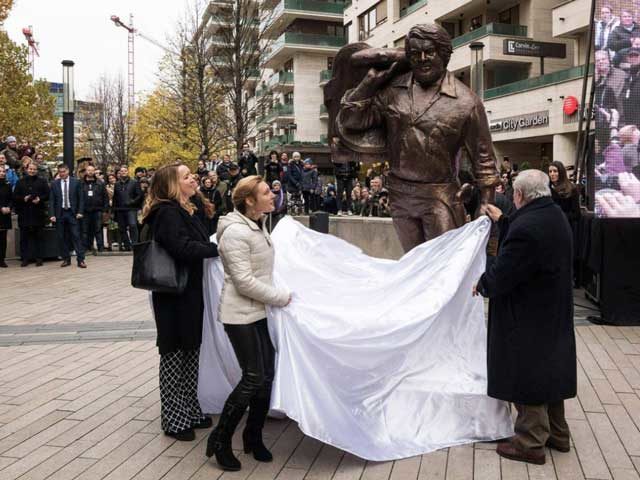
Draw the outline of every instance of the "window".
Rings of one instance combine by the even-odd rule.
[[[328,26],[327,24],[327,34],[331,36],[335,36],[342,37],[344,36],[344,27],[341,25],[333,25],[329,24]]]
[[[287,104],[293,104],[294,100],[293,92],[289,92],[284,95],[284,103]]]
[[[519,4],[513,7],[498,13],[498,23],[506,24],[519,25]]]
[[[361,40],[370,36],[372,30],[373,30],[379,25],[383,23],[387,20],[387,1],[383,0],[358,17],[359,23],[359,35]]]
[[[352,25],[352,22],[348,22],[344,27],[344,35],[346,42],[346,43],[350,43],[349,35],[349,31]]]
[[[456,24],[451,22],[442,22],[441,26],[445,29],[450,36],[451,38],[455,38],[457,36],[456,33]]]
[[[289,59],[289,60],[285,62],[283,68],[285,72],[293,72],[293,59]]]
[[[406,9],[411,6],[422,1],[423,0],[401,0],[400,5],[400,15],[401,17],[405,15]]]

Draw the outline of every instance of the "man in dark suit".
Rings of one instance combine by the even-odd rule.
[[[127,166],[123,165],[119,171],[120,176],[114,188],[113,205],[121,238],[119,248],[120,251],[130,251],[132,243],[138,243],[137,211],[144,196],[141,188],[139,182],[130,178]]]
[[[243,143],[243,149],[238,159],[238,163],[243,177],[249,176],[258,174],[258,159],[254,152],[251,149],[248,143]]]
[[[21,266],[26,267],[35,258],[37,266],[43,266],[44,240],[44,229],[46,217],[46,203],[50,195],[50,191],[48,183],[37,175],[38,171],[37,165],[33,161],[27,168],[27,175],[20,179],[16,184],[13,195],[13,201],[18,217],[18,223],[20,230],[20,245],[22,261]]]
[[[86,268],[85,257],[85,251],[80,232],[80,221],[83,217],[84,209],[84,197],[81,183],[76,179],[69,176],[69,170],[66,164],[59,164],[58,169],[58,178],[52,183],[49,207],[50,219],[56,226],[56,230],[62,254],[63,260],[61,267],[65,267],[71,265],[70,252],[70,245],[75,250],[78,268]]]
[[[547,175],[537,170],[524,170],[513,183],[516,212],[507,218],[496,206],[487,206],[487,214],[500,225],[500,238],[498,255],[490,260],[473,293],[490,298],[489,309],[487,358],[488,380],[488,396],[514,403],[518,413],[515,423],[515,435],[509,442],[498,444],[497,453],[506,458],[536,464],[545,464],[545,446],[563,452],[570,450],[570,434],[564,413],[564,400],[575,397],[577,380],[576,365],[576,350],[573,320],[572,232],[565,215],[552,199]]]
[[[87,165],[84,180],[82,184],[84,209],[83,228],[83,233],[86,250],[96,253],[104,251],[104,247],[102,217],[103,212],[107,211],[109,207],[109,197],[103,181],[99,180],[96,175],[96,168],[92,165]],[[94,238],[96,243],[97,252],[93,250]]]

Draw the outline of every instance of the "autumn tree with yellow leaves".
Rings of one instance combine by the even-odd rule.
[[[0,113],[0,135],[2,139],[10,135],[17,137],[19,141],[28,141],[49,158],[54,158],[58,152],[57,144],[59,139],[60,130],[57,119],[54,114],[55,110],[55,98],[50,94],[48,84],[42,80],[34,82],[29,71],[28,51],[26,46],[21,46],[12,41],[4,31],[0,31],[0,93]],[[0,0],[0,24],[5,21],[14,2],[5,0]]]
[[[0,0],[0,24],[2,24],[6,19],[13,5],[13,0]]]
[[[198,142],[185,141],[185,132],[188,138],[198,138],[197,126],[193,123],[187,124],[187,132],[182,128],[177,128],[176,121],[181,113],[180,105],[176,102],[171,92],[159,87],[142,102],[136,113],[136,123],[134,127],[134,135],[136,139],[136,145],[131,166],[134,168],[138,166],[151,167],[158,167],[175,161],[179,159],[195,170],[200,150]]]

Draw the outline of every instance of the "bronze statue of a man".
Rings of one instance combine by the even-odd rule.
[[[465,211],[459,193],[460,187],[457,177],[457,159],[462,148],[468,152],[477,186],[481,192],[481,205],[491,201],[498,177],[489,128],[482,102],[471,90],[446,70],[452,51],[451,39],[443,28],[435,24],[415,25],[406,36],[404,52],[398,49],[361,49],[349,58],[354,67],[372,66],[356,87],[347,91],[342,98],[336,120],[337,141],[341,140],[353,149],[349,142],[350,132],[381,131],[391,169],[388,186],[394,224],[405,251],[465,223]]]

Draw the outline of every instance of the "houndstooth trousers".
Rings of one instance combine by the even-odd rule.
[[[185,351],[181,350],[161,355],[160,361],[159,378],[161,405],[161,425],[164,432],[175,433],[191,428],[207,418],[202,413],[197,396],[199,349]]]

